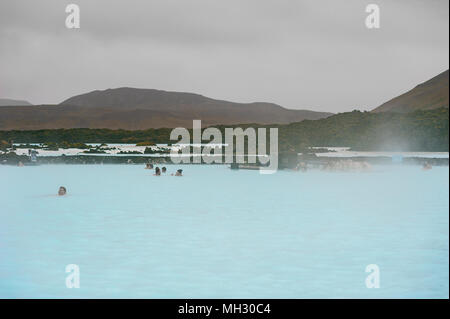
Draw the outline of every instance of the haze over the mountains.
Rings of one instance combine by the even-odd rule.
[[[219,124],[242,124],[246,123],[269,124],[286,124],[306,120],[316,120],[330,116],[332,113],[288,109],[276,104],[260,102],[250,103],[239,103],[213,99],[199,94],[124,87],[120,88],[94,91],[69,98],[57,105],[19,105],[24,102],[13,101],[17,105],[5,106],[0,107],[0,130],[8,130],[17,129],[24,130],[70,128],[102,128],[136,130],[166,127],[191,127],[193,119],[201,119],[204,126]],[[448,70],[417,86],[412,90],[394,98],[373,110],[373,112],[408,112],[445,107],[449,106],[449,72]]]
[[[319,111],[336,113],[359,109],[368,111],[448,68],[449,44],[449,0],[379,0],[375,1],[349,0],[342,1],[330,0],[245,0],[210,1],[202,0],[162,0],[142,1],[80,0],[74,1],[81,9],[81,29],[66,29],[65,22],[67,1],[43,0],[1,0],[0,7],[0,97],[14,97],[31,101],[35,104],[56,104],[72,96],[94,90],[124,87],[157,88],[175,91],[200,93],[217,99],[247,103],[258,101],[274,102],[290,109],[303,108]],[[372,3],[379,5],[381,24],[380,29],[368,29],[365,23],[367,17],[366,6]]]

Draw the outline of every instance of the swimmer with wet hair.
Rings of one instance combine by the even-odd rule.
[[[162,173],[166,173],[166,169],[167,171],[166,167],[162,167]]]
[[[161,174],[160,168],[158,167],[155,168],[155,172],[154,176],[160,176]]]
[[[66,189],[64,186],[61,186],[58,191],[58,195],[61,196],[67,195],[66,194],[67,190]]]
[[[178,169],[175,174],[175,176],[182,176],[182,169]]]

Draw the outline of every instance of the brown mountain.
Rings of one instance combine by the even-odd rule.
[[[136,130],[141,129],[167,127],[192,127],[192,119],[201,119],[203,125],[252,123],[270,124],[275,123],[282,124],[301,121],[305,119],[313,120],[328,117],[331,113],[287,109],[275,104],[261,102],[244,104],[212,99],[198,94],[162,91],[149,89],[120,88],[92,92],[72,97],[57,105],[26,106],[4,107],[0,108],[0,130],[23,129],[78,128],[103,128]]]
[[[449,106],[449,69],[433,78],[417,86],[411,90],[399,96],[392,99],[371,111],[374,112],[388,112],[386,111],[404,113],[420,110],[426,110]]]

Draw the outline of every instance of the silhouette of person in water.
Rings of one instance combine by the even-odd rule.
[[[182,176],[182,169],[178,169],[176,173],[175,172],[175,176]]]
[[[153,169],[153,164],[149,163],[147,163],[145,169]]]
[[[307,170],[307,164],[304,162],[300,162],[297,167],[298,170],[299,168],[302,172],[306,172]]]
[[[66,194],[67,190],[66,189],[64,186],[61,186],[58,191],[58,195],[61,196],[67,195]]]
[[[155,172],[154,176],[160,176],[161,174],[160,168],[158,167],[155,168]]]
[[[162,173],[166,173],[166,167],[162,167]]]
[[[425,162],[422,169],[424,170],[428,170],[432,169],[432,166],[427,162]]]

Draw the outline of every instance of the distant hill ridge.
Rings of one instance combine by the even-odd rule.
[[[8,99],[4,98],[0,98],[0,106],[18,106],[29,105],[33,105],[27,101],[22,100]]]
[[[191,112],[212,119],[220,121],[222,120],[239,123],[243,120],[247,121],[252,120],[258,123],[270,123],[270,120],[280,124],[288,123],[298,121],[305,119],[319,119],[332,115],[332,113],[287,109],[279,105],[272,103],[261,102],[247,103],[239,103],[209,98],[198,94],[182,92],[175,92],[151,89],[141,89],[135,88],[124,87],[115,89],[99,90],[76,96],[63,101],[60,105],[71,105],[96,108],[101,107],[128,109],[150,110],[168,112]],[[218,115],[222,118],[215,119]]]
[[[238,103],[214,99],[192,93],[162,91],[153,89],[143,89],[124,87],[120,88],[94,91],[69,98],[58,105],[45,105],[33,107],[3,107],[0,111],[0,130],[21,129],[25,130],[63,128],[103,128],[137,130],[142,129],[168,127],[191,127],[193,119],[201,119],[203,125],[253,123],[264,124],[284,124],[301,121],[305,119],[314,120],[329,117],[333,113],[287,109],[277,104],[260,102],[250,103]]]
[[[420,110],[426,110],[435,109],[443,107],[449,107],[449,70],[447,70],[427,81],[418,85],[411,90],[401,95],[390,100],[373,110],[372,112],[398,112],[405,113]]]
[[[174,107],[180,105],[188,105],[205,103],[209,101],[216,101],[198,94],[182,92],[174,92],[152,89],[146,89],[126,87],[121,87],[121,88],[101,90],[97,90],[87,93],[74,96],[60,103],[60,105],[70,105],[94,107],[100,107],[105,106],[112,107],[158,109],[164,107]]]

